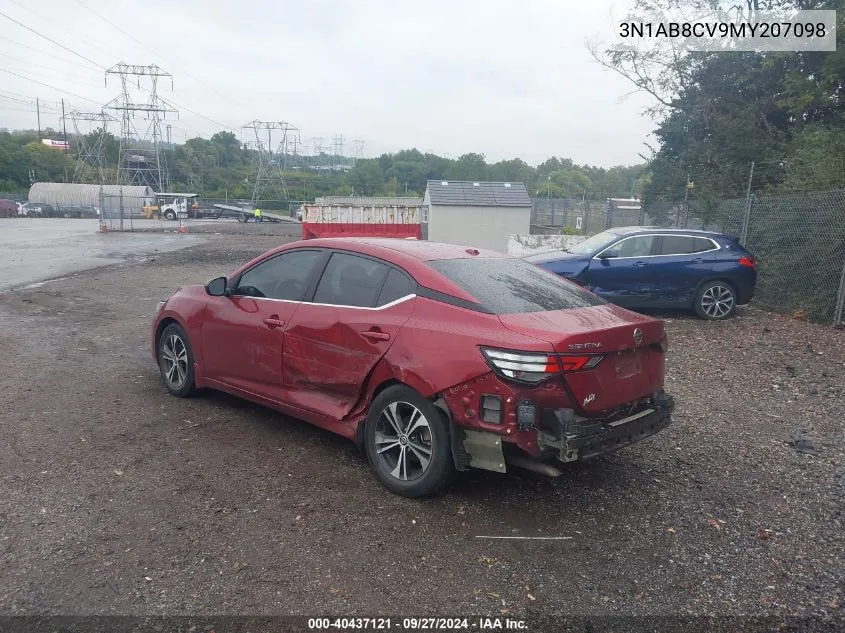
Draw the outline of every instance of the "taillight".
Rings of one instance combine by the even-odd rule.
[[[482,347],[481,351],[488,363],[499,376],[512,381],[530,384],[537,384],[561,372],[571,372],[594,368],[602,359],[604,355],[562,355],[531,352],[516,352]]]
[[[756,268],[756,261],[753,257],[749,256],[742,256],[738,261],[739,264],[750,268]]]

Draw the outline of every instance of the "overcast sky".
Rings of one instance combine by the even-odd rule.
[[[66,110],[96,111],[121,91],[115,77],[104,86],[104,69],[122,61],[131,64],[157,64],[174,75],[174,88],[162,81],[160,95],[181,107],[180,119],[170,121],[176,142],[198,135],[208,137],[223,126],[241,135],[241,127],[250,120],[285,120],[299,128],[307,152],[319,136],[328,145],[336,133],[344,136],[344,153],[352,154],[352,139],[363,139],[366,157],[410,147],[454,157],[467,152],[484,153],[489,161],[519,157],[534,165],[553,155],[601,166],[637,163],[654,124],[641,113],[650,104],[644,96],[630,95],[630,85],[592,61],[584,43],[589,39],[611,40],[612,16],[623,14],[630,4],[627,0],[243,0],[236,2],[199,0],[3,0],[0,11],[88,59],[80,58],[0,15],[0,128],[35,128],[35,97],[42,99],[42,127],[59,126],[60,100],[64,96]]]

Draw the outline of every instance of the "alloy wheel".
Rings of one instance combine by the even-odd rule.
[[[719,285],[715,285],[708,288],[701,296],[701,308],[707,316],[714,319],[723,317],[730,313],[734,306],[735,301],[733,292],[729,288]]]
[[[170,334],[164,341],[161,351],[161,360],[163,367],[163,373],[164,377],[172,388],[176,389],[180,389],[184,384],[188,374],[188,352],[185,343],[179,335],[175,334]]]
[[[392,402],[382,411],[376,423],[375,434],[376,452],[380,466],[393,477],[402,481],[411,481],[421,478],[428,469],[431,462],[432,452],[431,428],[427,419],[418,408],[408,402]]]

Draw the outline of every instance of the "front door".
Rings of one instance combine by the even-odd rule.
[[[205,376],[242,390],[276,401],[284,400],[282,369],[285,329],[300,306],[310,278],[323,255],[322,251],[297,249],[268,258],[244,272],[228,296],[212,298],[208,305],[202,328],[204,367]]]
[[[604,250],[615,250],[618,256],[602,259],[598,255],[591,260],[588,271],[588,288],[610,301],[623,306],[635,308],[649,308],[652,302],[653,292],[653,283],[652,260],[659,247],[659,235],[638,235],[625,238]]]
[[[334,252],[317,287],[312,301],[302,303],[286,330],[284,357],[284,382],[288,400],[293,405],[340,420],[350,412],[359,399],[368,376],[393,343],[401,327],[412,315],[416,283],[403,271],[379,260],[357,255]]]

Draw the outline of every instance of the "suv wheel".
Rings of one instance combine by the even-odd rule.
[[[711,320],[719,320],[726,319],[736,311],[736,292],[729,283],[721,281],[706,282],[699,290],[695,299],[695,311],[702,319]]]
[[[396,385],[388,388],[378,395],[371,404],[365,425],[365,446],[370,465],[379,481],[391,491],[407,497],[421,497],[433,495],[446,487],[453,477],[455,472],[452,455],[448,422],[435,406],[412,389],[403,385]]]

